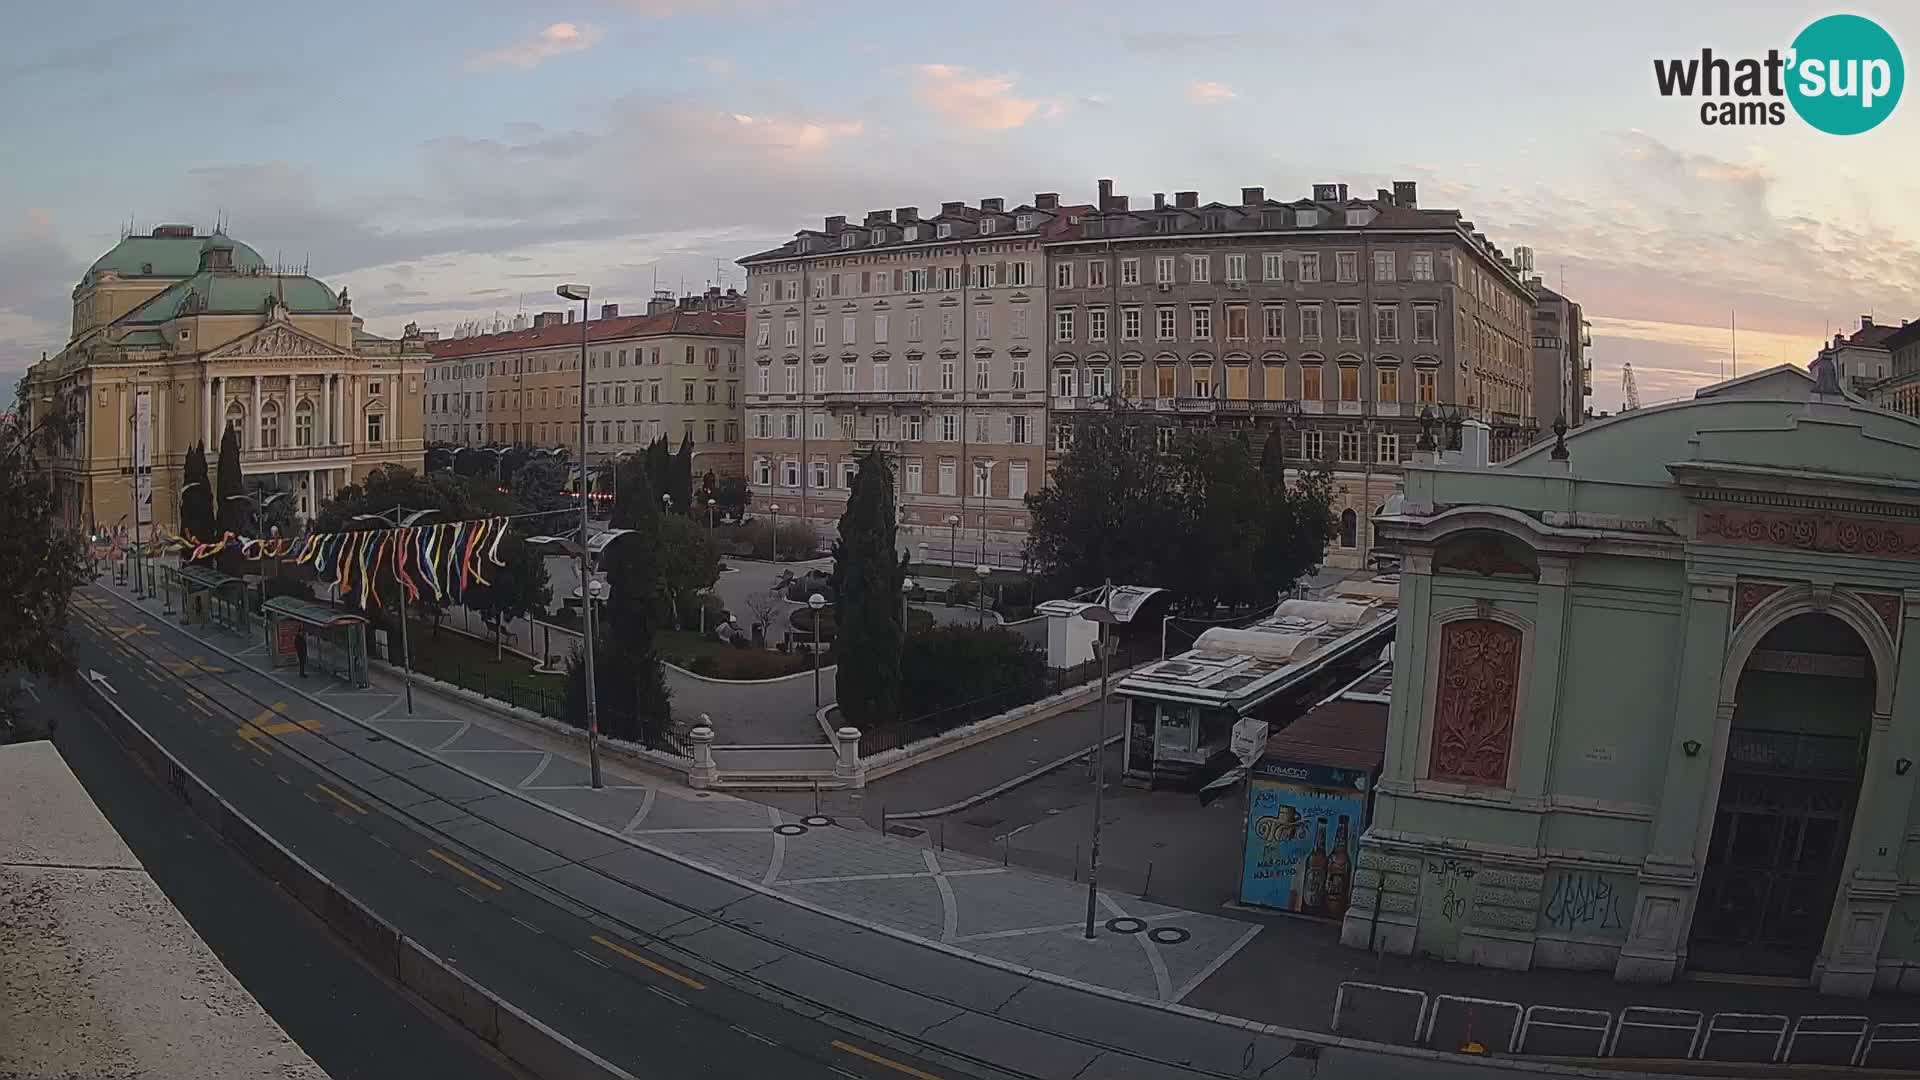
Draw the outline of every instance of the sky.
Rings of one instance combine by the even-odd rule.
[[[824,0],[411,0],[292,6],[204,0],[185,8],[73,0],[18,5],[0,42],[0,127],[10,148],[0,178],[0,397],[29,363],[66,342],[73,284],[128,226],[225,221],[234,237],[349,291],[372,331],[395,334],[409,320],[449,333],[460,321],[554,308],[553,284],[584,279],[599,297],[637,310],[652,290],[742,284],[736,261],[830,215],[1001,195],[1013,206],[1044,190],[1089,202],[1101,177],[1137,201],[1180,189],[1231,202],[1246,185],[1289,199],[1324,181],[1366,192],[1415,179],[1423,207],[1457,207],[1504,250],[1530,245],[1545,281],[1583,303],[1593,326],[1594,407],[1618,409],[1627,362],[1647,403],[1681,397],[1731,371],[1808,360],[1833,330],[1920,316],[1920,100],[1906,102],[1871,133],[1829,137],[1789,117],[1785,126],[1703,127],[1696,102],[1658,97],[1654,58],[1762,55],[1832,8],[1778,0],[1719,5],[1619,0],[1599,9],[1487,0],[1473,4],[1384,1],[1326,14],[1200,2],[1169,8],[1130,0],[979,0],[960,9]],[[1875,19],[1920,60],[1920,4],[1844,8]]]

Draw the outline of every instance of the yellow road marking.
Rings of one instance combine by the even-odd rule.
[[[368,811],[364,808],[325,784],[315,784],[318,790],[341,804],[357,813],[365,815]]]
[[[593,935],[591,940],[608,949],[659,974],[666,976],[694,990],[704,990],[706,986],[702,982],[658,963],[600,935]]]
[[[427,853],[432,857],[485,886],[496,891],[502,891],[503,887],[499,884],[484,876],[454,859],[435,849],[429,849]]]
[[[227,669],[212,665],[206,661],[204,657],[196,656],[190,660],[182,661],[169,665],[169,669],[176,675],[189,675],[201,673],[218,674],[225,673]]]
[[[919,1080],[942,1080],[942,1078],[843,1041],[836,1040],[830,1045],[834,1048],[861,1058],[873,1063],[896,1071]]]
[[[128,638],[138,635],[157,636],[157,631],[148,627],[143,623],[136,623],[129,626],[111,626],[107,628],[115,637],[123,641]]]
[[[301,731],[319,731],[323,726],[322,721],[276,721],[275,717],[285,712],[288,707],[287,702],[276,702],[272,707],[263,711],[246,724],[236,729],[236,736],[251,744],[259,745],[259,740]]]

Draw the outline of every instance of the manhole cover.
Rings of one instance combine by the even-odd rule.
[[[1137,934],[1147,928],[1147,923],[1140,918],[1122,916],[1108,919],[1104,925],[1109,931],[1124,934]]]
[[[811,815],[801,818],[801,824],[810,827],[825,827],[833,824],[832,818],[821,815]]]
[[[807,832],[807,828],[803,825],[795,823],[784,823],[774,827],[774,832],[784,836],[794,836],[801,835]]]
[[[1175,945],[1183,943],[1190,939],[1191,935],[1189,931],[1178,927],[1158,927],[1148,932],[1149,939],[1158,944],[1169,945]]]

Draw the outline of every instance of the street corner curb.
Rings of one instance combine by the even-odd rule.
[[[336,885],[225,800],[96,685],[90,696],[92,710],[120,743],[157,773],[183,802],[254,865],[320,919],[380,973],[396,980],[469,1031],[543,1080],[637,1080],[633,1074],[610,1063],[495,994],[403,934],[350,893]]]
[[[530,727],[584,746],[585,733],[560,721],[415,672],[413,678],[422,690],[454,702],[481,708],[510,722]],[[692,765],[692,758],[650,749],[636,743],[603,735],[600,740],[602,750],[646,766],[668,769],[683,778]],[[382,662],[378,664],[385,673],[396,674],[396,670]]]

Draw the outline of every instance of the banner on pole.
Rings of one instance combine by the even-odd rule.
[[[134,460],[136,521],[144,526],[153,522],[152,507],[151,440],[152,407],[150,391],[142,390],[136,394],[134,434]]]

